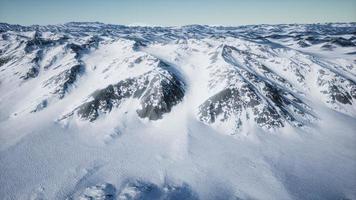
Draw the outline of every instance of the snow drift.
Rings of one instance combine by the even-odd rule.
[[[196,25],[177,27],[131,27],[98,23],[79,23],[73,22],[61,25],[27,26],[0,24],[0,196],[4,199],[286,199],[356,199],[356,137],[355,133],[356,127],[356,23],[296,25],[266,25],[231,27],[215,27]]]

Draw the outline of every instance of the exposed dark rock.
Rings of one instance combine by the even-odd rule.
[[[120,198],[118,199],[127,200],[141,200],[158,199],[162,196],[162,192],[160,188],[156,185],[152,183],[140,181],[131,181],[125,184],[118,196]]]
[[[73,85],[78,78],[83,72],[84,74],[85,69],[84,65],[80,64],[77,64],[64,71],[59,74],[54,76],[47,80],[44,84],[45,87],[52,87],[55,89],[51,92],[54,94],[57,94],[59,98],[63,98],[71,85]]]
[[[89,40],[82,44],[68,43],[66,46],[67,49],[69,49],[75,53],[75,58],[79,60],[81,58],[82,54],[86,53],[92,48],[97,48],[99,44],[99,43],[102,39],[100,37],[96,36],[92,36]]]
[[[287,35],[273,34],[265,37],[267,38],[278,39],[283,39],[288,38],[291,36]]]
[[[341,88],[336,86],[337,85],[331,85],[329,89],[332,100],[335,101],[335,100],[343,104],[352,104],[352,98],[350,94]]]
[[[294,126],[302,126],[313,117],[309,112],[309,107],[292,93],[281,87],[282,85],[293,91],[293,86],[285,79],[276,74],[255,58],[256,56],[246,51],[242,51],[230,46],[224,46],[222,52],[222,56],[226,62],[235,67],[228,70],[222,71],[217,70],[214,74],[216,78],[221,77],[223,78],[228,77],[228,87],[222,90],[213,96],[207,99],[204,103],[199,106],[199,118],[206,123],[215,123],[217,119],[224,121],[234,117],[236,128],[240,128],[242,124],[241,119],[253,119],[258,126],[266,128],[276,128],[285,126],[286,121]],[[234,56],[240,56],[244,61],[236,61]],[[260,59],[266,59],[263,57],[257,57]]]
[[[172,107],[179,103],[184,97],[183,85],[178,78],[170,74],[166,74],[171,77],[167,77],[161,72],[152,78],[147,88],[143,94],[140,98],[142,108],[137,110],[138,115],[142,118],[147,118],[151,120],[156,120],[161,119],[164,113],[169,113]],[[159,87],[155,86],[159,83]]]
[[[356,55],[356,51],[352,51],[354,52],[349,52],[346,54],[351,55]]]
[[[83,193],[80,197],[81,200],[116,200],[116,188],[111,184],[106,183],[106,184],[97,185],[86,188]]]
[[[30,112],[37,112],[42,110],[47,107],[48,103],[48,101],[46,100],[42,100],[36,107],[35,109]]]
[[[74,52],[76,53],[80,53],[79,52],[84,50],[84,47],[80,45],[72,43],[68,43],[70,44],[65,45]]]
[[[34,78],[38,76],[39,72],[38,66],[36,65],[32,65],[34,66],[31,66],[24,76],[21,76],[22,79],[26,80],[30,78]]]
[[[122,101],[128,98],[135,98],[140,100],[140,108],[136,111],[141,118],[147,118],[151,120],[157,120],[162,118],[162,115],[171,111],[172,107],[181,102],[184,96],[184,83],[173,73],[161,68],[157,68],[149,72],[137,77],[126,79],[117,83],[118,84],[111,85],[101,90],[95,91],[90,97],[93,99],[77,108],[79,117],[93,121],[98,117],[100,113],[106,113],[111,111],[114,107],[118,107]]]
[[[93,121],[99,116],[99,112],[106,113],[111,111],[114,106],[118,106],[124,98],[128,98],[132,96],[139,97],[146,88],[146,84],[139,86],[137,79],[127,79],[114,85],[110,85],[104,89],[95,91],[91,96],[94,99],[85,103],[78,108],[78,115],[82,118],[90,120],[88,121]],[[141,77],[137,78],[140,79]]]
[[[241,100],[240,95],[238,90],[233,88],[228,88],[221,91],[213,96],[207,100],[199,107],[200,113],[200,119],[206,122],[210,123],[214,123],[219,115],[223,115],[222,121],[224,121],[228,119],[233,112],[241,112],[243,104]]]
[[[11,59],[11,57],[0,57],[0,67],[4,65],[10,61]]]
[[[321,49],[330,51],[336,48],[335,46],[329,43],[327,43],[323,45],[322,44]]]
[[[303,40],[298,41],[297,43],[299,46],[304,48],[307,47],[311,46],[311,45],[307,43]]]
[[[42,49],[45,47],[49,47],[54,46],[60,44],[62,44],[69,39],[65,36],[58,39],[53,40],[51,39],[47,39],[43,38],[40,32],[36,31],[36,32],[33,38],[25,42],[25,47],[24,49],[26,53],[29,53],[37,49]]]
[[[166,184],[160,187],[155,184],[149,182],[141,181],[129,181],[124,185],[118,195],[118,199],[123,200],[149,200],[153,199],[158,200],[199,200],[198,195],[192,190],[190,186],[184,183],[182,185]]]
[[[254,120],[259,126],[268,128],[277,127],[283,127],[284,120],[286,119],[291,122],[296,121],[292,113],[288,112],[285,108],[289,102],[284,99],[282,95],[277,92],[270,91],[264,98],[267,98],[267,100],[262,100],[260,96],[252,90],[247,85],[240,88],[228,88],[223,90],[210,98],[203,103],[199,108],[199,116],[201,120],[210,123],[214,123],[219,116],[221,116],[221,121],[226,121],[233,115],[238,116],[236,117],[241,119],[243,111],[250,111]],[[269,104],[267,101],[273,102],[274,99],[277,102],[273,105]],[[239,128],[239,120],[236,127]],[[280,110],[280,114],[276,109]],[[247,118],[250,116],[244,116]],[[247,115],[249,113],[244,113]]]
[[[350,39],[346,39],[341,37],[336,37],[338,38],[331,38],[330,40],[332,41],[329,41],[333,44],[335,44],[342,47],[354,47],[356,46],[352,41],[352,39],[348,40]]]
[[[307,36],[305,39],[305,41],[309,42],[309,43],[314,45],[315,44],[319,44],[325,41],[323,40],[325,39],[321,39],[317,37],[313,36]]]
[[[347,104],[352,105],[353,101],[353,99],[356,99],[355,90],[356,92],[356,85],[352,80],[346,79],[329,70],[325,69],[323,70],[319,70],[318,73],[318,84],[321,88],[321,93],[327,97],[328,97],[327,103],[329,103],[333,104],[337,102],[341,103],[342,104]]]

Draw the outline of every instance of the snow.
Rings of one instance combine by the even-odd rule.
[[[179,199],[356,199],[356,117],[355,99],[351,98],[352,104],[328,103],[329,97],[320,91],[326,86],[318,86],[318,77],[326,77],[323,81],[336,85],[350,93],[355,85],[355,66],[354,57],[344,52],[356,51],[356,47],[339,47],[331,51],[321,50],[319,45],[303,48],[297,46],[296,41],[277,39],[269,40],[283,46],[279,47],[271,43],[262,43],[252,38],[247,39],[242,35],[233,37],[220,27],[204,27],[147,28],[146,32],[140,30],[145,27],[117,27],[110,25],[113,35],[103,36],[97,47],[90,45],[78,56],[65,45],[74,42],[84,46],[97,29],[111,29],[100,23],[69,23],[57,27],[68,32],[55,32],[49,27],[39,27],[44,30],[43,38],[57,38],[57,34],[69,34],[72,38],[62,44],[56,44],[50,47],[38,46],[44,52],[39,65],[40,72],[37,77],[26,80],[20,78],[19,73],[25,73],[30,62],[20,43],[22,36],[32,38],[34,31],[7,31],[0,34],[10,34],[10,40],[0,39],[0,47],[5,52],[0,56],[15,56],[16,60],[0,65],[0,195],[2,199]],[[284,127],[268,129],[259,126],[250,118],[245,117],[250,109],[243,110],[240,118],[236,114],[221,123],[222,115],[212,124],[202,122],[198,117],[200,105],[209,98],[234,83],[234,88],[250,82],[259,89],[264,85],[241,78],[226,76],[244,73],[236,70],[245,70],[258,75],[259,79],[290,92],[307,105],[316,119],[302,118],[304,127],[296,127],[286,122]],[[179,77],[186,85],[184,98],[159,120],[151,120],[139,117],[136,110],[140,107],[140,99],[129,97],[118,106],[102,114],[92,123],[75,115],[64,117],[89,99],[92,93],[125,79],[139,76],[157,68],[160,60],[167,63],[171,72]],[[75,75],[76,79],[67,89],[63,98],[58,98],[51,88],[59,86],[55,82],[49,87],[43,86],[47,80],[70,68],[77,62],[85,64],[85,72]],[[222,52],[227,45],[252,54],[248,55],[234,51],[230,54],[236,65],[225,61]],[[136,41],[129,38],[133,35],[153,40],[135,50]],[[305,25],[285,26],[284,31],[302,31],[311,27]],[[267,35],[280,27],[261,25],[260,35]],[[231,27],[236,33],[255,32],[255,27]],[[48,105],[39,111],[31,112],[42,100],[48,100]],[[265,75],[258,64],[262,64],[272,71],[272,75]],[[242,120],[243,128],[234,132],[237,119]],[[207,31],[214,31],[227,37],[215,38]],[[291,87],[278,81],[277,76],[284,78]],[[202,36],[197,32],[190,33],[189,28],[202,30]],[[318,75],[320,68],[328,72],[327,76]],[[336,25],[353,30],[355,25]],[[172,33],[172,39],[165,38],[164,34]],[[75,34],[88,34],[86,39]],[[184,38],[191,34],[197,35],[192,38]],[[187,31],[185,36],[179,29]],[[300,74],[304,76],[304,80],[300,80]],[[266,102],[273,104],[267,97]]]

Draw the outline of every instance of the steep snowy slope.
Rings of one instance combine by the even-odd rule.
[[[97,23],[72,23],[62,25],[30,26],[0,24],[0,196],[4,199],[286,199],[356,199],[356,180],[356,23],[296,25],[266,25],[231,27],[215,27],[196,25],[177,27],[130,27]]]

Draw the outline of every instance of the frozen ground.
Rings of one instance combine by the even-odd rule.
[[[21,27],[16,25],[0,24],[0,195],[3,200],[14,199],[208,199],[356,199],[356,66],[356,27],[355,23],[311,25],[269,25],[234,27],[211,27],[198,25],[181,27],[129,27],[96,23],[70,23],[62,25]]]

